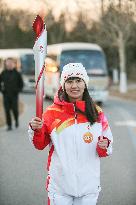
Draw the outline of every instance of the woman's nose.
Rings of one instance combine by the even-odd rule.
[[[72,87],[77,87],[77,85],[76,81],[73,81],[72,83]]]

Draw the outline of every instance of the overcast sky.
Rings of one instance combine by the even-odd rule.
[[[44,11],[48,10],[48,7],[51,6],[54,14],[57,16],[58,15],[63,11],[67,12],[72,13],[74,14],[77,9],[76,3],[74,2],[79,1],[80,1],[80,7],[81,5],[82,9],[85,9],[92,14],[92,18],[96,19],[99,13],[100,15],[100,1],[102,0],[47,0],[49,1],[45,0],[3,0],[3,2],[7,3],[10,8],[20,8],[25,10],[29,10],[31,12],[38,12],[42,9],[40,8],[44,8]],[[43,3],[47,1],[48,6],[47,6],[45,5],[47,4]]]
[[[61,12],[69,13],[71,15],[75,15],[77,10],[77,6],[76,2],[78,1],[79,3],[79,5],[82,11],[85,11],[86,14],[90,14],[88,16],[92,19],[97,20],[101,14],[101,4],[102,0],[4,0],[2,1],[8,4],[7,5],[11,8],[20,8],[28,11],[34,13],[32,12],[40,14],[41,9],[43,13],[47,14],[49,7],[51,7],[54,15],[57,16],[59,16]],[[119,0],[103,0],[105,8],[108,4],[109,5],[110,2],[119,3]],[[124,4],[128,2],[130,2],[130,0],[122,0],[121,3]],[[131,0],[131,2],[135,2],[136,0]]]

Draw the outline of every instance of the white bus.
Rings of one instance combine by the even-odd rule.
[[[54,72],[50,73],[50,81],[46,80],[45,85],[45,92],[47,96],[53,98],[53,97],[55,93],[58,88],[60,79],[59,78],[61,72],[64,65],[69,63],[78,62],[82,63],[86,69],[89,77],[89,84],[88,89],[91,96],[94,100],[95,101],[99,103],[102,103],[107,100],[108,96],[109,78],[108,74],[106,58],[104,53],[101,47],[97,44],[72,42],[73,43],[65,43],[50,45],[48,48],[48,55],[52,58],[57,61],[58,71],[56,68],[56,72]],[[46,75],[47,80],[48,79],[48,75]]]
[[[19,49],[0,49],[0,73],[4,68],[5,60],[8,58],[12,58],[14,59],[16,64],[16,68],[21,72],[23,78],[24,84],[23,92],[35,92],[35,65],[34,58],[33,49],[27,48],[21,48]],[[45,62],[47,66],[46,65],[45,77],[45,81],[47,85],[47,87],[45,84],[45,93],[48,97],[52,97],[59,85],[57,84],[59,81],[59,73],[55,71],[58,71],[58,68],[56,64],[56,54],[55,57],[55,61],[53,60],[54,56],[53,57],[51,53],[51,57],[53,58],[46,57]],[[50,47],[49,45],[48,48]],[[47,94],[46,92],[47,90]]]
[[[24,49],[20,48],[22,49],[0,49],[0,70],[1,72],[4,68],[4,64],[6,59],[8,58],[12,58],[14,59],[16,64],[16,68],[22,73],[22,75],[24,82],[24,86],[23,90],[26,91],[34,91],[35,87],[34,70],[34,61],[33,50],[31,49]]]

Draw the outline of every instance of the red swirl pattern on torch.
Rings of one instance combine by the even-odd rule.
[[[45,64],[44,64],[40,72],[40,73],[36,82],[36,86],[34,87],[37,89],[38,84],[43,73],[44,72]]]

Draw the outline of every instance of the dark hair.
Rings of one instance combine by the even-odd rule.
[[[83,94],[83,99],[81,100],[85,101],[85,112],[82,111],[76,107],[76,111],[80,113],[81,113],[86,116],[91,125],[95,123],[97,121],[98,117],[98,110],[96,109],[96,105],[89,94],[88,90],[86,87]],[[58,96],[59,98],[62,102],[62,98],[63,99],[68,102],[69,102],[69,99],[67,94],[65,90],[65,88],[63,92],[62,88],[60,91],[59,89]]]
[[[90,95],[87,88],[85,88],[83,95],[83,99],[85,102],[85,114],[87,118],[91,124],[91,125],[95,123],[97,121],[98,117],[98,110],[96,109],[96,105]]]

